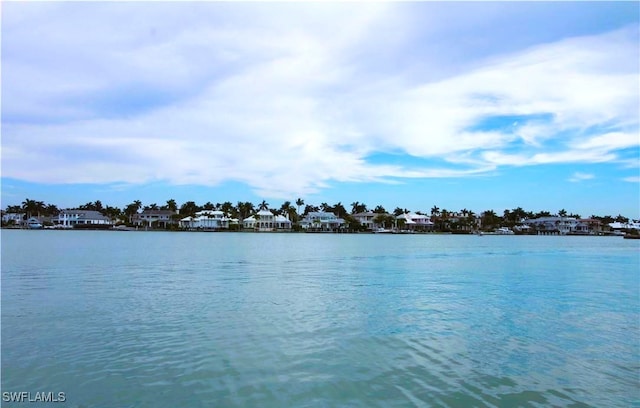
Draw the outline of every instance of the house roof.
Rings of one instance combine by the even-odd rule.
[[[168,210],[144,210],[138,214],[151,215],[169,215],[169,216],[175,213],[174,211]]]
[[[333,213],[329,212],[317,211],[319,212],[309,212],[307,213],[307,217],[316,217],[331,216],[336,217],[338,216]]]
[[[91,210],[68,209],[60,211],[59,216],[67,214],[71,215],[72,214],[78,214],[80,219],[108,220],[109,218],[97,211]]]
[[[224,212],[217,210],[204,210],[194,213],[199,216],[210,214],[211,215],[224,215]]]

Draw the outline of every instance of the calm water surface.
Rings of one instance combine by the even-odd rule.
[[[3,230],[2,235],[1,324],[2,391],[66,392],[66,403],[51,404],[58,407],[376,407],[550,407],[640,407],[640,241],[603,237],[525,237],[503,236],[269,234]]]

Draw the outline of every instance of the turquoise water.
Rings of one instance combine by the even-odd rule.
[[[433,407],[566,407],[640,407],[640,241],[605,237],[565,237],[196,233],[3,230],[2,235],[2,346],[2,392],[64,392],[66,401],[50,406],[81,407]]]

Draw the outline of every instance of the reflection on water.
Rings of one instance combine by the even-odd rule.
[[[68,406],[167,406],[453,406],[629,406],[640,403],[639,251],[637,241],[596,237],[515,237],[193,233],[123,233],[80,231],[2,231],[2,391],[65,391]]]

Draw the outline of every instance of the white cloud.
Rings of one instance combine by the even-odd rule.
[[[638,176],[631,176],[623,179],[623,181],[634,183],[640,183],[640,177]]]
[[[568,179],[568,181],[573,182],[579,182],[592,179],[595,177],[593,174],[583,173],[579,172],[575,172],[572,176],[572,177]]]
[[[19,21],[3,17],[3,34],[10,47],[3,55],[3,159],[3,176],[49,183],[139,183],[161,179],[178,184],[214,185],[230,179],[246,183],[265,196],[286,197],[317,192],[333,181],[387,181],[405,178],[460,177],[490,172],[499,167],[574,162],[587,163],[615,161],[617,150],[638,147],[638,114],[637,29],[629,28],[594,36],[572,38],[470,63],[453,77],[416,81],[406,75],[412,67],[394,68],[389,61],[370,57],[378,44],[412,51],[409,34],[421,28],[401,25],[410,22],[390,4],[280,5],[276,7],[218,5],[222,18],[206,5],[197,6],[200,13],[164,4],[161,11],[125,4],[74,7],[79,26],[69,24],[64,12],[48,5],[41,14],[30,9]],[[422,168],[367,162],[370,153],[399,150],[421,158],[445,159],[452,165]],[[523,116],[506,127],[482,128],[484,118]],[[437,42],[437,29],[428,38]],[[22,9],[14,6],[7,13]]]

